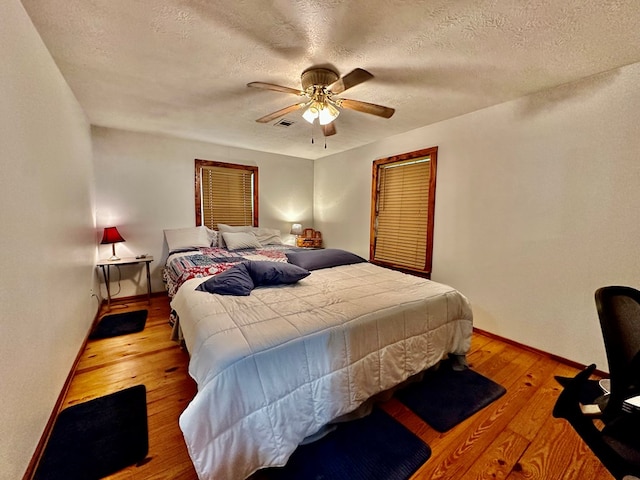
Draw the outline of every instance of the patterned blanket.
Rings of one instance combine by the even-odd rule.
[[[213,247],[203,247],[195,250],[172,252],[168,257],[162,272],[169,296],[173,297],[183,283],[189,279],[214,275],[222,272],[230,268],[236,263],[247,260],[270,261],[287,262],[286,252],[296,250],[296,248],[288,245],[268,245],[258,249],[246,249],[231,251],[223,248]]]

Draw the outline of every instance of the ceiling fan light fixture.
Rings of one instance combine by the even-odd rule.
[[[312,124],[319,115],[323,107],[321,104],[316,101],[313,101],[307,110],[302,115],[304,119],[308,122]]]
[[[329,103],[325,103],[323,107],[319,113],[319,123],[322,125],[326,125],[330,123],[336,119],[340,113],[338,109]]]
[[[310,123],[313,124],[315,120],[318,116],[318,114],[317,110],[313,110],[311,107],[306,110],[305,111],[302,115],[305,120]]]
[[[316,119],[318,119],[325,137],[337,134],[334,122],[343,107],[344,108],[389,119],[394,113],[395,109],[371,103],[355,100],[334,97],[353,87],[373,78],[372,74],[360,68],[355,69],[341,77],[332,69],[320,67],[312,67],[303,72],[301,78],[302,90],[264,82],[250,82],[247,86],[291,94],[301,97],[306,97],[305,101],[286,107],[257,119],[258,123],[269,123],[293,111],[303,110],[302,117],[309,123],[313,125]]]

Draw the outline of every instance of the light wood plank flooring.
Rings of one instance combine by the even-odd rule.
[[[448,432],[441,434],[432,429],[401,404],[393,399],[383,405],[384,409],[422,438],[432,449],[432,457],[413,475],[412,480],[454,479],[480,479],[609,480],[613,479],[565,421],[552,418],[551,412],[560,389],[553,375],[574,375],[577,370],[549,358],[475,332],[468,360],[474,370],[491,378],[506,387],[508,393],[491,405]],[[107,339],[90,340],[82,355],[64,402],[65,407],[141,383],[147,386],[150,454],[142,465],[129,467],[108,478],[113,479],[196,479],[178,423],[178,417],[195,393],[197,388],[187,372],[188,355],[169,339],[169,302],[165,296],[152,297],[151,306],[145,301],[112,304],[111,313],[147,308],[150,312],[144,332]]]

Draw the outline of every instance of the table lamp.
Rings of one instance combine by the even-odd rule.
[[[112,256],[107,260],[114,261],[121,259],[116,255],[115,250],[115,243],[124,242],[125,240],[118,231],[114,225],[113,227],[105,227],[101,244],[112,244]]]
[[[293,223],[290,232],[291,235],[295,235],[295,244],[297,247],[297,242],[298,238],[303,232],[302,225],[298,223]]]

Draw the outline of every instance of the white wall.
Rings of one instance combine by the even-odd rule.
[[[14,480],[23,476],[69,372],[97,312],[98,302],[89,295],[95,277],[94,269],[96,252],[93,210],[93,179],[89,125],[83,113],[18,0],[3,2],[0,24],[0,56],[3,64],[0,73],[0,158],[2,173],[0,177],[0,223],[2,227],[0,293],[0,372],[2,407],[0,411],[0,478]]]
[[[166,291],[161,276],[161,268],[168,253],[163,234],[164,229],[195,226],[194,185],[194,159],[201,159],[259,166],[259,214],[260,226],[280,229],[286,240],[292,223],[297,221],[313,227],[313,161],[193,141],[105,128],[93,127],[92,132],[96,175],[97,223],[100,231],[106,226],[116,225],[126,242],[116,245],[116,252],[120,257],[146,253],[154,255],[152,266],[152,291]],[[147,293],[142,268],[127,267],[121,269],[123,280],[120,284],[120,297]],[[110,256],[110,246],[100,246],[100,258]],[[117,283],[112,282],[113,293],[118,291]],[[102,284],[102,296],[107,295]]]
[[[371,164],[374,159],[438,145],[438,159],[433,272],[432,279],[459,288],[472,302],[477,327],[583,364],[594,362],[603,370],[608,369],[593,297],[594,291],[603,285],[622,284],[640,288],[640,72],[640,63],[391,138],[363,148],[315,162],[315,224],[322,231],[327,246],[346,248],[368,257],[371,175]]]

